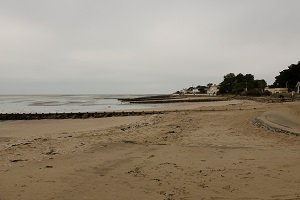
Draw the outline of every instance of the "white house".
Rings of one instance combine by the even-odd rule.
[[[219,91],[219,89],[217,85],[215,84],[214,84],[207,89],[207,94],[211,96],[216,96]]]
[[[277,94],[288,93],[288,88],[271,88],[267,87],[266,89],[265,87],[265,91],[268,91],[272,93],[273,94]]]
[[[195,94],[199,93],[199,90],[196,88],[195,87],[192,91],[193,94]]]
[[[193,94],[198,94],[199,92],[200,91],[196,88],[191,88],[187,89],[185,88],[181,90],[178,92],[182,95]]]
[[[183,95],[188,93],[188,90],[184,88],[185,89],[180,90],[180,94],[182,94]]]

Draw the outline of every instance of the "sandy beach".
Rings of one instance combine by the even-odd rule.
[[[300,131],[300,102],[272,103],[265,103],[243,100],[202,103],[201,102],[173,104],[161,109],[178,111],[155,115],[90,119],[41,120],[31,121],[0,121],[0,200],[26,200],[39,199],[48,200],[117,199],[135,200],[145,199],[178,200],[191,199],[196,200],[203,199],[248,199],[293,200],[300,199],[300,136],[297,136]]]

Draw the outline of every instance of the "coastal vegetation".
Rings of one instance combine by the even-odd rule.
[[[254,79],[254,75],[250,74],[242,75],[244,74],[240,73],[236,76],[234,73],[230,73],[224,76],[224,80],[220,83],[219,87],[220,87],[219,93],[222,94],[246,94],[259,95],[263,94],[265,88],[267,84],[265,80],[256,80]]]
[[[281,71],[279,75],[275,77],[275,81],[272,86],[273,87],[275,87],[288,88],[290,91],[295,89],[296,85],[300,80],[300,61],[296,64],[289,65],[288,68],[282,71]]]
[[[267,96],[271,95],[271,92],[265,89],[267,86],[267,82],[263,79],[255,79],[254,75],[250,74],[245,74],[240,73],[236,75],[233,73],[229,73],[224,76],[223,80],[218,86],[218,94],[224,95],[228,94],[235,95],[258,96],[262,96],[266,95]],[[289,91],[294,91],[298,82],[300,82],[300,60],[297,64],[293,64],[287,67],[289,68],[282,70],[279,75],[275,77],[275,82],[271,85],[267,87],[271,88],[288,88]],[[199,85],[196,87],[190,87],[185,91],[195,94],[194,90],[197,90],[196,94],[207,94],[208,89],[214,84],[210,83],[205,86]],[[174,94],[180,94],[183,92],[178,91]]]

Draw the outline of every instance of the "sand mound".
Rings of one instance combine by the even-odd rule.
[[[268,111],[264,113],[259,117],[258,116],[257,121],[262,124],[261,125],[266,127],[272,130],[279,132],[289,133],[294,134],[299,136],[300,134],[300,107],[298,106],[288,106],[290,107],[281,108],[275,109],[277,110]]]

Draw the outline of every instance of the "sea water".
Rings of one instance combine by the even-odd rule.
[[[126,102],[122,102],[117,99],[122,98],[132,98],[139,97],[147,95],[0,95],[0,113],[45,113],[68,112],[95,112],[112,111],[116,111],[155,108],[161,106],[157,104],[131,104]]]

